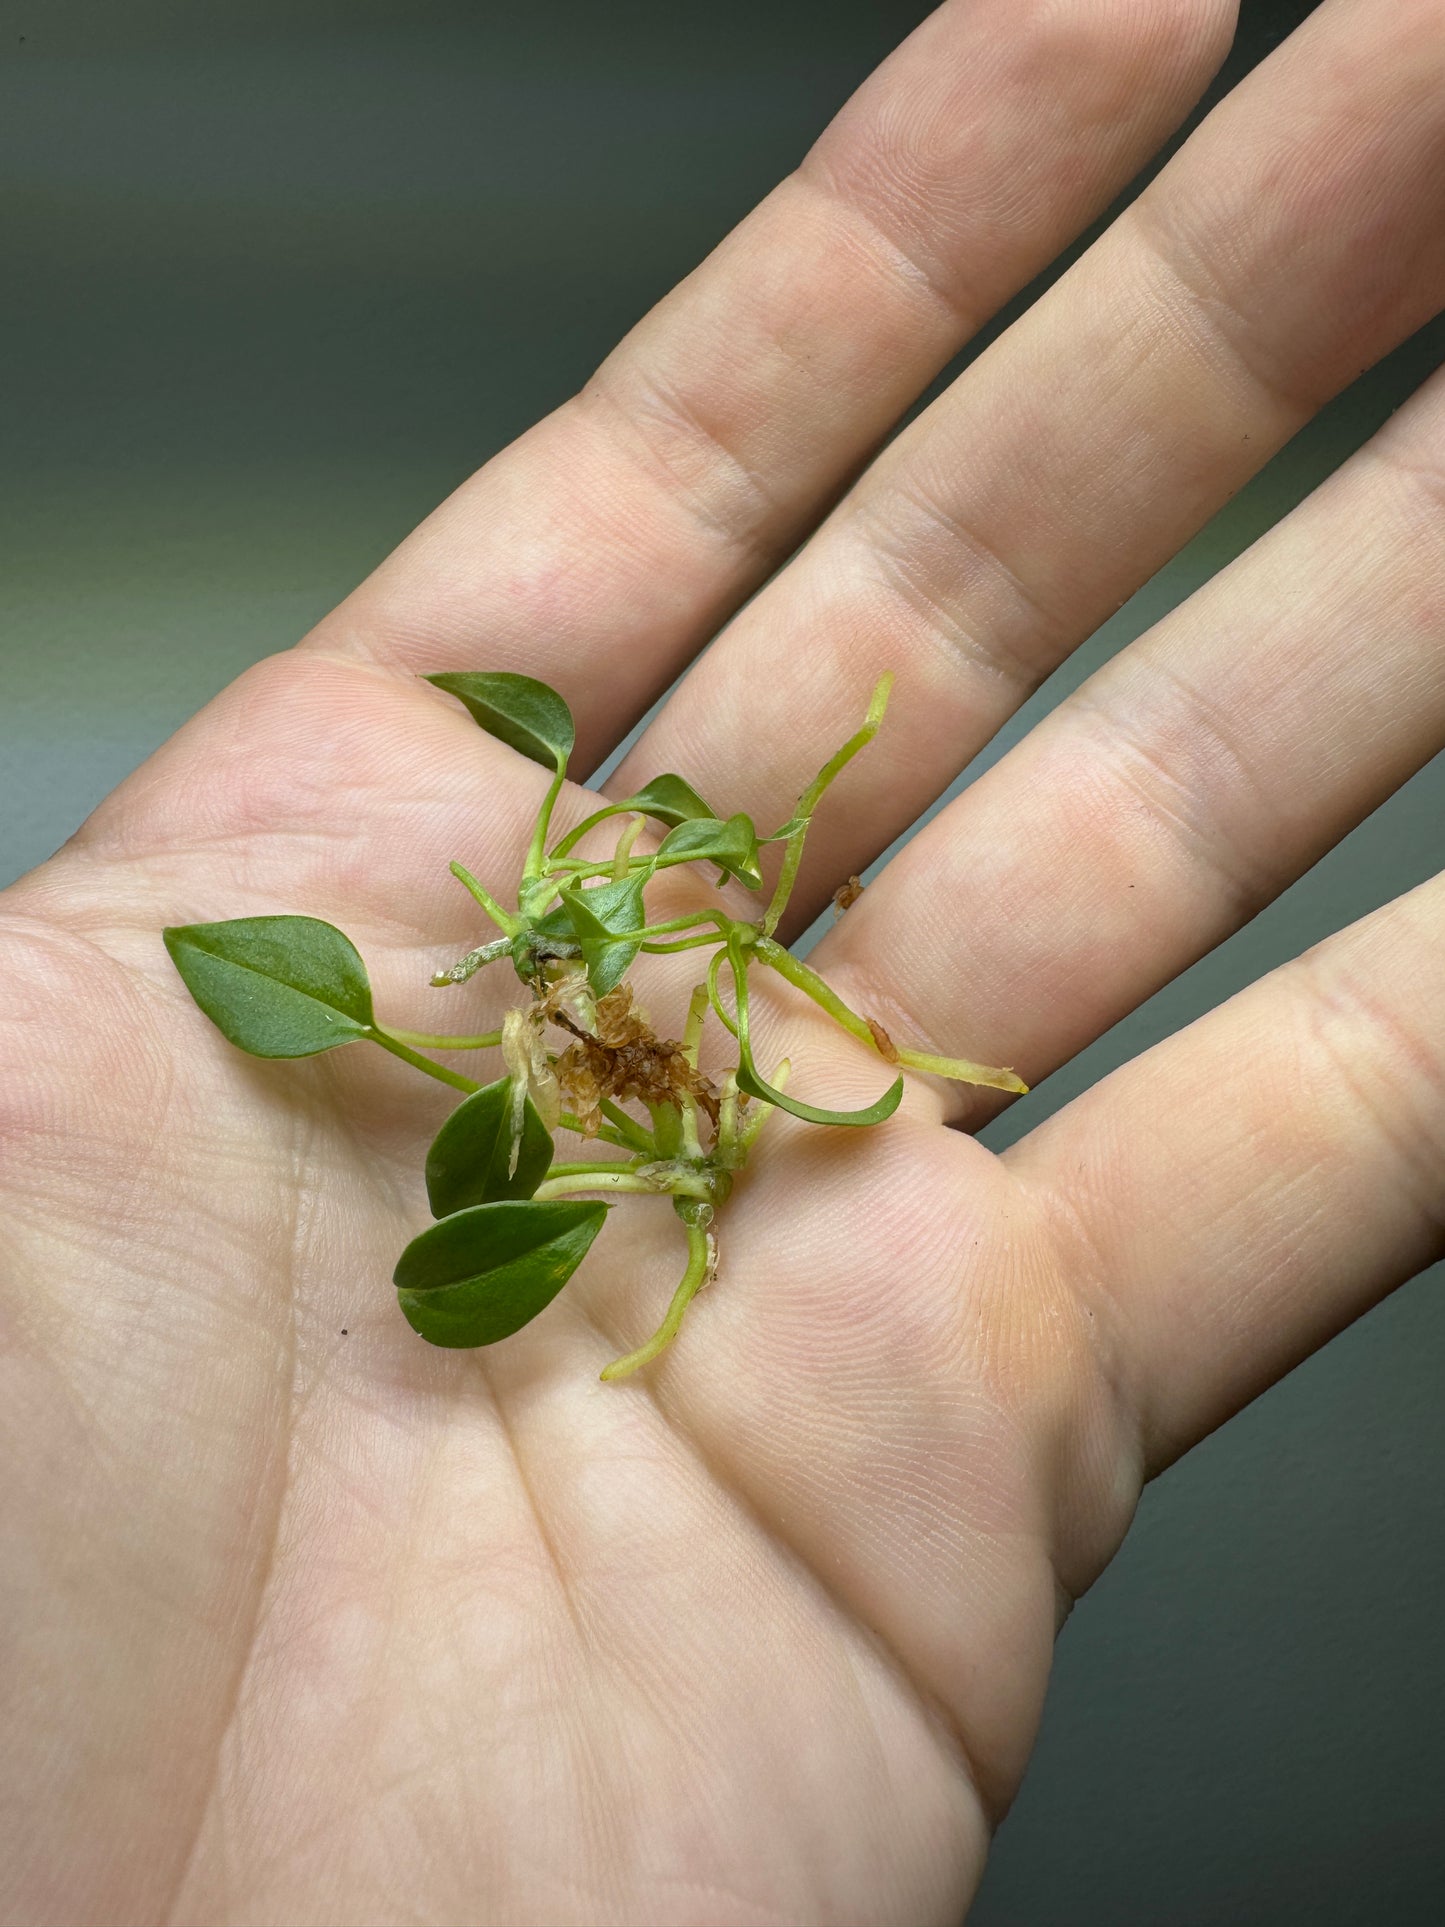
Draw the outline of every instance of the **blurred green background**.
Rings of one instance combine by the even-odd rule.
[[[0,245],[6,265],[0,595],[0,883],[48,856],[113,783],[248,662],[296,638],[474,466],[578,386],[615,338],[786,171],[853,86],[928,10],[917,0],[733,0],[725,7],[562,0],[523,9],[451,0],[0,0]],[[1150,1489],[1126,1549],[1066,1628],[1037,1760],[997,1848],[974,1921],[1107,1927],[1130,1923],[1425,1923],[1445,1918],[1445,1672],[1438,1603],[1445,1591],[1445,1322],[1437,1268],[1301,1369]],[[1110,1067],[1301,948],[1429,875],[1439,864],[1445,766],[1440,757],[1287,896],[990,1130],[1000,1145]],[[1049,683],[974,772],[1102,660],[1254,538],[1356,446],[1442,357],[1437,325],[1339,399]],[[1249,0],[1224,83],[1234,80],[1310,8]]]

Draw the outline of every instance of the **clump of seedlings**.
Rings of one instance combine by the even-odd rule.
[[[894,1042],[878,1022],[849,1008],[817,973],[774,939],[797,876],[812,816],[830,784],[880,727],[892,678],[880,680],[861,728],[825,764],[782,826],[763,837],[744,813],[721,818],[680,775],[661,775],[631,796],[600,808],[549,846],[550,823],[574,743],[574,721],[563,699],[543,683],[511,673],[463,673],[428,678],[460,700],[483,729],[552,772],[510,910],[459,863],[451,866],[496,933],[431,980],[436,987],[460,986],[491,964],[509,964],[522,987],[500,1030],[481,1035],[421,1035],[379,1023],[361,955],[332,924],[302,916],[272,916],[169,928],[164,941],[194,1000],[233,1045],[262,1058],[301,1058],[364,1038],[466,1096],[442,1126],[425,1160],[426,1190],[436,1222],[406,1245],[393,1274],[403,1315],[423,1338],[447,1348],[484,1346],[511,1335],[546,1308],[578,1266],[619,1194],[668,1197],[687,1237],[687,1264],[658,1330],[638,1349],[605,1367],[603,1379],[620,1379],[650,1361],[675,1337],[691,1298],[717,1273],[716,1218],[774,1109],[824,1127],[875,1127],[898,1108],[905,1068],[1016,1092],[1025,1088],[1011,1071],[930,1055]],[[787,1060],[765,1077],[753,1056],[748,974],[759,966],[782,976],[901,1073],[875,1103],[851,1112],[818,1107],[789,1092]],[[656,1035],[627,975],[639,955],[711,951],[678,1040]],[[715,874],[696,909],[651,921],[644,895],[652,881],[677,866],[702,866]],[[761,894],[763,845],[781,845],[781,864],[765,909],[753,919],[733,916],[718,892],[728,879]],[[500,1047],[505,1074],[482,1086],[423,1053]],[[560,1128],[613,1150],[612,1157],[556,1160],[553,1133]],[[703,1029],[711,1013],[730,1042],[726,1069],[703,1069]],[[604,856],[577,853],[609,821],[620,831]],[[654,850],[640,854],[637,841],[649,822],[665,832]],[[849,903],[862,886],[850,878],[838,898]]]

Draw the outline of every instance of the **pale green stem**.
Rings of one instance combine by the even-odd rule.
[[[653,1336],[642,1347],[610,1363],[601,1373],[602,1380],[613,1381],[625,1377],[655,1359],[676,1336],[688,1306],[709,1275],[711,1252],[709,1234],[704,1227],[689,1225],[687,1229],[689,1252],[687,1267],[670,1303],[666,1316]]]
[[[824,793],[848,762],[872,740],[880,725],[886,709],[893,678],[891,672],[884,675],[875,686],[863,727],[833,755],[800,798],[795,814],[800,826],[786,841],[782,868],[762,926],[765,934],[771,936],[783,914],[795,883],[812,814]]]
[[[691,996],[681,1046],[683,1056],[694,1072],[698,1066],[702,1027],[709,1005],[707,986],[703,983],[695,987]],[[698,1105],[692,1093],[681,1093],[681,1106],[684,1155],[701,1159],[703,1154],[700,1136]]]
[[[559,859],[564,858],[588,832],[602,822],[619,813],[619,806],[612,805],[605,807],[589,816],[564,835],[554,847],[548,859],[549,867],[556,866]]]
[[[393,1028],[387,1032],[391,1037],[411,1047],[427,1049],[469,1050],[493,1047],[501,1043],[501,1030],[473,1036],[431,1035]]]
[[[570,1176],[562,1175],[542,1181],[534,1195],[538,1199],[554,1198],[587,1191],[695,1198],[705,1202],[711,1198],[710,1188],[704,1178],[678,1173],[665,1182],[639,1175],[633,1171],[599,1166],[596,1170]]]
[[[876,1049],[876,1041],[865,1019],[846,1005],[821,976],[770,937],[763,937],[753,947],[757,958],[804,992],[832,1016],[840,1025],[869,1046]]]
[[[639,813],[632,816],[619,837],[614,854],[611,873],[613,881],[621,881],[628,873],[632,847],[645,824],[645,817]]]
[[[691,995],[682,1041],[682,1051],[690,1067],[696,1071],[698,1064],[702,1028],[709,1003],[707,985],[703,983],[695,987]]]
[[[546,839],[552,813],[565,779],[565,760],[559,761],[556,772],[539,812],[523,871],[524,883],[539,877],[544,869],[546,858]]]
[[[505,911],[470,872],[460,862],[454,861],[450,865],[451,872],[466,888],[486,913],[509,938],[515,936],[522,927],[518,918]]]
[[[887,1060],[919,1071],[962,1082],[995,1088],[1017,1094],[1026,1093],[1028,1086],[1010,1069],[939,1056],[894,1044],[892,1059],[881,1047],[866,1019],[852,1010],[818,974],[771,938],[762,938],[754,947],[755,956],[813,999],[844,1028]]]
[[[637,1149],[655,1157],[658,1151],[653,1135],[612,1100],[604,1097],[599,1105],[603,1114],[610,1121],[618,1133],[626,1138]]]
[[[555,1162],[547,1171],[545,1182],[566,1177],[574,1177],[590,1173],[598,1173],[613,1177],[626,1170],[626,1166],[617,1161],[600,1161]]]
[[[378,1028],[374,1028],[368,1033],[372,1040],[392,1054],[439,1081],[470,1095],[483,1087],[464,1076],[419,1055],[396,1037]]]
[[[643,1151],[654,1157],[656,1153],[652,1140],[622,1112],[621,1119],[637,1135],[624,1137],[621,1130],[603,1123],[593,1135],[596,1139],[630,1151]],[[580,1136],[586,1136],[580,1118],[563,1110],[558,1117],[558,1127]],[[604,1112],[608,1110],[607,1101],[603,1100]]]
[[[917,1051],[905,1046],[895,1046],[895,1053],[898,1064],[922,1072],[937,1075],[951,1080],[1000,1089],[1015,1094],[1027,1094],[1029,1087],[1011,1068],[986,1066],[966,1060],[951,1059]]]
[[[706,980],[706,988],[710,1003],[720,1020],[736,1039],[739,1034],[738,1025],[728,1013],[722,1003],[718,987],[718,980],[722,964],[729,960],[728,951],[724,949],[717,952],[710,962]]]
[[[640,947],[646,954],[676,954],[693,949],[726,942],[726,937],[719,931],[709,931],[699,935],[674,941],[658,942],[643,942]]]

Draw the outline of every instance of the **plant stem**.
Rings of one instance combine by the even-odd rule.
[[[556,867],[559,859],[565,858],[587,832],[605,820],[622,812],[618,805],[609,805],[595,812],[578,824],[561,838],[550,853],[547,867]]]
[[[631,1151],[645,1151],[650,1156],[656,1156],[656,1149],[650,1137],[622,1113],[622,1118],[636,1135],[623,1136],[622,1129],[603,1123],[593,1135],[598,1140]],[[558,1126],[578,1136],[586,1136],[580,1118],[563,1110],[558,1117]],[[607,1100],[603,1100],[603,1109],[607,1111]]]
[[[454,861],[449,866],[452,874],[459,880],[497,926],[510,938],[515,936],[522,926],[517,918],[504,910],[471,873],[460,862]]]
[[[451,966],[435,974],[430,980],[431,987],[448,987],[467,981],[480,969],[510,952],[511,938],[503,936],[472,950]]]
[[[498,1045],[502,1039],[500,1030],[480,1035],[466,1036],[433,1035],[392,1028],[387,1033],[394,1039],[413,1048],[433,1049],[466,1050],[488,1048]]]
[[[863,726],[826,763],[799,800],[794,816],[800,820],[798,829],[787,839],[781,871],[762,926],[765,935],[771,936],[785,910],[795,883],[812,814],[825,791],[850,760],[871,741],[882,721],[893,680],[891,672],[884,675],[875,686]]]
[[[469,1095],[482,1088],[478,1083],[427,1058],[420,1055],[396,1037],[378,1028],[373,1028],[369,1033],[371,1039],[392,1054],[437,1080]]]
[[[569,1175],[564,1171],[543,1181],[533,1195],[539,1199],[555,1198],[586,1191],[618,1192],[643,1195],[684,1197],[710,1201],[711,1191],[706,1178],[679,1173],[664,1183],[627,1169],[599,1165],[591,1170]]]
[[[755,956],[814,1000],[845,1029],[886,1059],[908,1068],[962,1082],[995,1088],[1019,1095],[1029,1088],[1011,1069],[938,1056],[895,1044],[891,1060],[882,1048],[867,1020],[851,1009],[816,972],[770,937],[761,938],[753,947]]]
[[[600,1107],[604,1117],[610,1120],[616,1131],[638,1149],[653,1157],[658,1154],[654,1136],[612,1100],[605,1097],[600,1100]]]
[[[872,1048],[877,1049],[877,1043],[865,1019],[846,1005],[824,979],[770,936],[764,936],[753,947],[758,959],[805,993],[850,1033]]]
[[[745,1161],[752,1147],[775,1107],[759,1100],[751,1112],[744,1115],[736,1128],[736,1141],[738,1154]],[[791,1059],[785,1058],[779,1062],[768,1081],[776,1091],[785,1091],[791,1072]]]
[[[632,847],[645,824],[645,818],[640,812],[632,815],[619,837],[615,850],[611,871],[613,881],[621,881],[628,873]]]
[[[905,1046],[895,1046],[898,1063],[911,1069],[957,1081],[994,1088],[1015,1094],[1027,1094],[1029,1087],[1011,1068],[986,1066],[965,1060],[950,1059],[917,1051]]]
[[[689,1255],[686,1270],[674,1294],[665,1317],[655,1334],[640,1348],[610,1363],[601,1373],[602,1380],[613,1381],[625,1377],[655,1359],[677,1334],[688,1305],[709,1276],[713,1254],[712,1236],[703,1226],[687,1225]]]
[[[549,1182],[557,1178],[574,1177],[589,1173],[600,1173],[612,1178],[630,1168],[619,1161],[599,1161],[556,1162],[550,1166],[544,1181]]]
[[[639,947],[648,954],[676,954],[692,949],[725,942],[727,938],[719,931],[709,931],[699,935],[674,941],[657,942],[645,941]]]
[[[565,779],[565,760],[558,763],[555,775],[539,812],[523,871],[523,883],[531,881],[543,874],[546,858],[546,839],[552,813]]]
[[[691,1068],[697,1070],[702,1028],[709,1002],[707,984],[703,983],[696,986],[691,995],[682,1040],[683,1054]]]
[[[722,1003],[718,987],[718,980],[722,963],[729,960],[729,951],[721,948],[710,961],[705,985],[711,1006],[725,1027],[735,1038],[739,1036],[738,1025],[728,1013]]]

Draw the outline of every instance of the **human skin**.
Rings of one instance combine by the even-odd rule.
[[[488,667],[543,676],[577,711],[583,768],[731,621],[608,787],[679,768],[719,807],[776,821],[893,669],[888,725],[830,793],[800,879],[795,926],[913,819],[1044,676],[1319,406],[1445,298],[1445,2],[1332,0],[1235,92],[1085,257],[856,479],[872,448],[967,336],[1101,208],[1179,121],[1226,49],[1233,14],[1221,0],[951,0],[876,74],[789,180],[626,340],[582,393],[480,472],[300,646],[249,671],[119,789],[57,857],[0,898],[0,1191],[3,1197],[0,1915],[13,1922],[949,1923],[963,1913],[1031,1749],[1058,1625],[1121,1543],[1143,1483],[1445,1247],[1445,885],[1438,879],[1354,926],[1105,1080],[999,1158],[966,1134],[995,1101],[918,1077],[887,1126],[853,1134],[774,1119],[724,1218],[723,1269],[659,1364],[617,1387],[596,1373],[655,1326],[676,1266],[665,1206],[619,1209],[580,1274],[537,1323],[488,1352],[440,1353],[406,1330],[387,1278],[425,1216],[419,1169],[446,1095],[364,1044],[297,1066],[242,1059],[192,1007],[160,944],[162,925],[285,911],[331,918],[359,943],[386,1019],[418,1028],[484,1029],[506,989],[485,979],[439,1003],[428,976],[479,938],[452,856],[500,895],[515,879],[545,775],[481,733],[417,671]],[[1276,530],[1087,684],[911,842],[813,954],[849,1001],[928,1050],[1013,1064],[1034,1084],[1271,899],[1445,742],[1445,386],[1438,377]],[[816,1102],[864,1103],[890,1074],[797,999],[758,983],[757,1029]],[[691,981],[681,958],[642,981],[663,1030]]]

